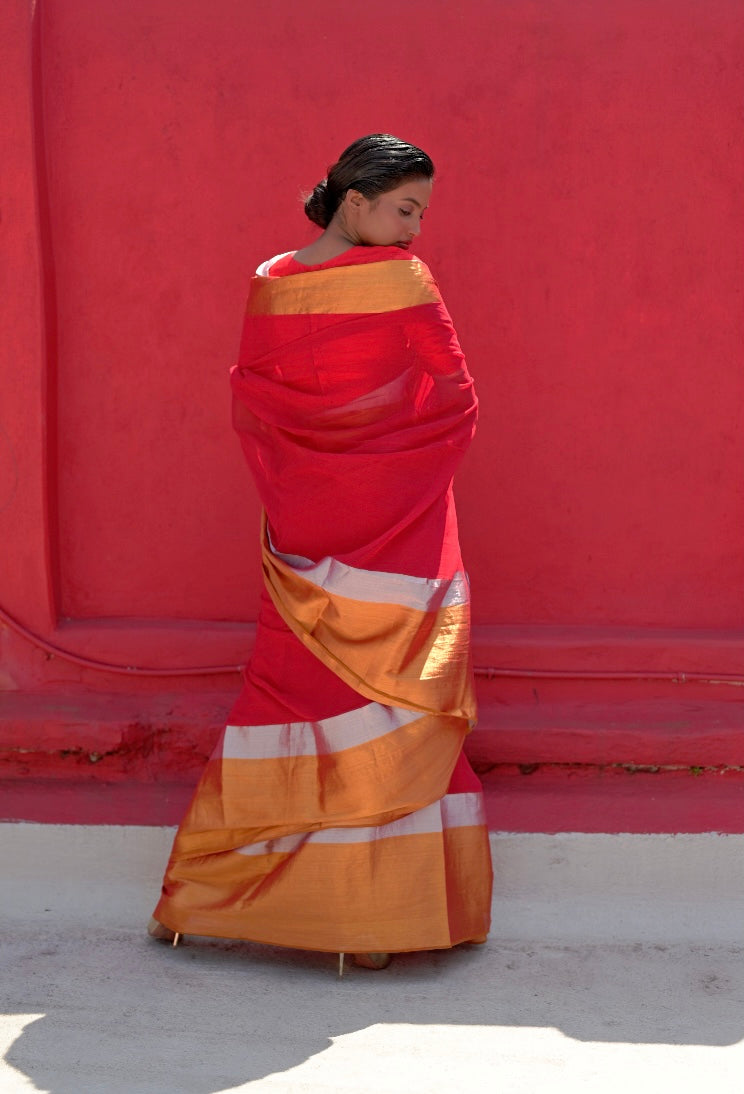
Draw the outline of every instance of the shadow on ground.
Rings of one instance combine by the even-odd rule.
[[[643,945],[574,946],[502,944],[494,937],[486,947],[463,947],[442,953],[402,955],[382,974],[353,968],[339,981],[333,956],[239,943],[190,939],[177,950],[144,938],[141,933],[93,929],[82,939],[39,925],[4,945],[6,1013],[45,1015],[29,1023],[7,1052],[6,1062],[49,1094],[216,1094],[292,1068],[323,1052],[337,1039],[368,1027],[404,1025],[413,1030],[419,1026],[553,1028],[580,1042],[721,1046],[734,1044],[744,1037],[742,949]]]

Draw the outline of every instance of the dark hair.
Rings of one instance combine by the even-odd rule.
[[[356,140],[342,153],[337,162],[328,168],[327,178],[318,183],[305,201],[305,212],[309,219],[323,228],[327,227],[348,190],[354,189],[370,199],[395,188],[407,179],[414,177],[434,178],[434,165],[429,156],[419,148],[388,134],[371,134]]]

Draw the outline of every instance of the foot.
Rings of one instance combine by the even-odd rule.
[[[390,963],[392,959],[392,955],[388,953],[358,953],[353,955],[355,964],[368,969],[379,970],[385,969]]]

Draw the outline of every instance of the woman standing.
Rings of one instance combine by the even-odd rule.
[[[177,834],[150,934],[176,941],[181,933],[246,939],[314,950],[354,953],[359,964],[383,968],[392,952],[442,948],[486,938],[492,875],[480,784],[461,751],[476,715],[469,647],[469,589],[460,554],[451,482],[474,431],[477,402],[452,323],[428,268],[409,253],[430,199],[435,168],[425,152],[390,135],[374,133],[349,146],[306,201],[306,213],[324,232],[308,247],[264,262],[251,284],[239,361],[232,371],[234,421],[263,503],[262,545],[264,588],[254,649],[241,694]]]

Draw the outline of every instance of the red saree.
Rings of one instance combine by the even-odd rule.
[[[491,867],[480,786],[461,750],[476,713],[469,648],[468,582],[462,566],[450,483],[474,430],[477,400],[449,317],[427,267],[396,248],[356,247],[321,267],[302,267],[287,256],[261,268],[251,284],[239,361],[232,371],[235,425],[263,501],[262,552],[265,584],[253,653],[240,697],[176,836],[155,917],[171,930],[330,951],[381,952],[442,948],[485,937],[489,926]]]

